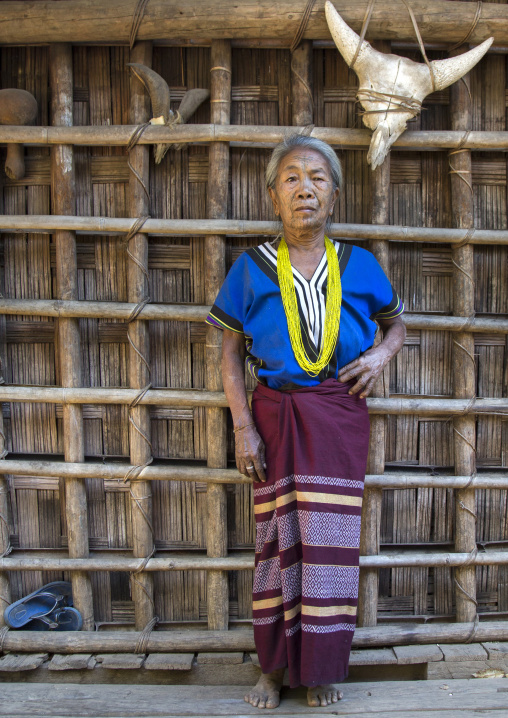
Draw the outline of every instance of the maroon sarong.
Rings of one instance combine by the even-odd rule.
[[[290,687],[340,682],[347,676],[350,650],[356,619],[358,592],[361,506],[368,448],[369,424],[366,401],[347,393],[354,381],[345,384],[330,378],[319,385],[281,392],[258,384],[253,396],[253,416],[258,430],[266,446],[267,482],[254,484],[254,497],[256,528],[256,547],[253,604],[254,637],[262,670],[265,674],[288,665]]]

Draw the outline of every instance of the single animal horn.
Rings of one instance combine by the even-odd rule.
[[[351,66],[352,61],[357,50],[360,40],[360,36],[347,25],[336,10],[330,0],[327,0],[325,7],[325,12],[328,26],[333,39],[338,49],[348,66]],[[374,55],[377,51],[374,50],[367,41],[363,41],[361,48],[358,54],[358,62],[367,58],[368,55]]]
[[[36,119],[38,110],[37,102],[33,95],[23,89],[8,88],[0,90],[0,125],[33,125]],[[7,155],[5,165],[5,172],[10,179],[19,180],[25,176],[24,149],[23,144],[15,143],[8,143],[7,148]]]
[[[435,80],[435,90],[442,90],[449,86],[461,78],[475,66],[479,62],[489,49],[495,39],[491,37],[476,47],[463,54],[447,59],[431,61],[431,65]]]
[[[210,94],[209,90],[205,89],[192,89],[185,93],[181,102],[178,110],[182,118],[183,123],[187,123],[190,118],[202,103],[207,100]]]
[[[152,105],[153,114],[153,118],[164,117],[164,124],[167,124],[172,115],[170,107],[170,92],[169,87],[165,80],[158,74],[150,68],[140,63],[127,63],[131,68],[134,74],[143,84],[149,93]]]

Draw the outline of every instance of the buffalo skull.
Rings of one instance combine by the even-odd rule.
[[[373,169],[381,165],[389,152],[391,146],[404,131],[409,120],[419,114],[423,100],[429,93],[444,89],[462,77],[476,65],[492,44],[493,38],[488,39],[478,46],[463,54],[452,58],[430,62],[432,72],[428,66],[396,55],[380,53],[364,40],[357,54],[360,38],[344,21],[329,0],[325,4],[326,19],[335,44],[349,67],[356,56],[353,67],[359,79],[358,99],[365,111],[363,121],[373,132],[367,158]]]
[[[154,117],[150,120],[151,124],[168,126],[186,123],[198,108],[209,96],[209,90],[203,89],[196,89],[188,90],[184,95],[180,104],[178,111],[174,112],[170,109],[170,93],[169,86],[163,78],[150,68],[138,63],[128,63],[133,73],[143,84],[149,93]],[[185,144],[155,144],[154,149],[155,163],[159,164],[170,147],[176,150],[182,149]]]

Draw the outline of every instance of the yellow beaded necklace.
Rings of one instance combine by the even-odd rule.
[[[336,344],[339,330],[342,293],[339,263],[337,253],[333,244],[325,235],[325,245],[328,267],[327,292],[323,343],[317,361],[313,363],[308,357],[303,344],[301,326],[293,275],[288,248],[284,238],[280,242],[277,254],[277,272],[288,328],[291,344],[296,359],[300,367],[311,376],[316,377],[330,361]]]

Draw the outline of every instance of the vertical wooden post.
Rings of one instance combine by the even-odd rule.
[[[12,600],[11,595],[10,583],[7,572],[0,570],[0,628],[4,626],[5,622],[3,616],[5,610]],[[7,481],[3,475],[0,479],[0,513],[7,521],[8,517],[7,508],[8,510],[8,486]],[[8,526],[0,519],[0,557],[6,555],[9,550],[10,543],[9,538],[9,533]]]
[[[0,518],[0,556],[6,556],[10,551],[10,529],[8,524],[9,518],[9,499],[8,492],[9,490],[7,478],[3,473],[0,477],[0,515],[4,518]],[[7,572],[0,571],[0,629],[5,625],[3,617],[4,610],[12,602],[12,597],[9,578]],[[6,447],[4,430],[3,413],[0,404],[0,455],[5,458]],[[5,340],[2,351],[0,351],[0,383],[4,383],[3,374],[5,358]],[[0,214],[3,214],[3,176],[0,180]],[[5,323],[3,323],[1,336],[5,338]],[[3,292],[4,286],[3,275],[0,286]]]
[[[364,495],[362,510],[362,520],[360,549],[361,555],[375,555],[379,554],[382,499],[382,489],[366,489]],[[377,620],[379,573],[377,569],[362,569],[360,579],[358,617],[358,626],[376,626]],[[389,154],[382,166],[373,171],[371,181],[372,205],[371,220],[373,224],[388,224],[389,220],[390,156]],[[383,474],[385,466],[385,442],[386,420],[383,415],[372,415],[370,419],[371,426],[367,474]],[[388,240],[371,240],[370,249],[376,257],[385,272],[389,277],[389,255]],[[389,394],[384,372],[374,386],[371,397],[385,397]]]
[[[454,227],[466,229],[474,227],[473,199],[470,150],[460,150],[449,153],[451,172],[451,200]],[[452,247],[453,277],[453,310],[455,315],[472,317],[474,313],[474,254],[473,245],[467,245],[457,248]],[[475,394],[475,383],[474,336],[472,332],[459,332],[454,334],[452,359],[453,399],[471,399]],[[460,552],[473,552],[476,546],[475,489],[466,489],[455,492],[455,551]],[[475,417],[464,415],[453,419],[455,468],[456,475],[473,475],[476,466],[475,447],[476,440]],[[456,590],[456,620],[460,622],[474,621],[477,612],[476,595],[476,571],[474,565],[455,568]],[[472,128],[472,103],[470,97],[470,81],[469,74],[450,87],[450,109],[452,130],[461,130],[465,133]],[[467,48],[461,47],[454,54],[460,54]]]
[[[53,126],[71,126],[73,122],[73,89],[72,48],[70,44],[55,44],[50,46],[51,121]],[[67,523],[69,556],[73,558],[85,558],[89,556],[87,500],[85,479],[74,478],[65,482],[65,500]],[[69,145],[58,145],[51,148],[52,213],[58,215],[75,215],[75,177],[73,147]],[[74,318],[59,318],[58,323],[58,338],[59,362],[62,387],[82,387],[82,377],[79,320]],[[76,237],[73,231],[57,231],[54,235],[56,254],[57,297],[62,300],[78,300]],[[83,414],[81,405],[63,404],[63,432],[65,460],[71,462],[84,462]],[[85,572],[73,572],[72,577],[73,602],[83,617],[83,630],[94,630],[93,599],[89,574]]]
[[[2,474],[0,477],[0,557],[8,555],[10,549],[9,512],[8,487],[8,482],[6,476]],[[0,628],[5,625],[3,615],[6,608],[11,602],[11,596],[10,581],[7,572],[0,571]],[[0,454],[3,455],[5,450],[5,438],[2,412],[0,407]]]
[[[229,40],[213,40],[211,48],[211,122],[215,124],[230,124],[231,85],[231,45]],[[229,143],[217,142],[211,144],[209,150],[208,194],[208,217],[212,219],[227,218],[229,165]],[[208,484],[207,493],[207,556],[218,557],[227,556],[227,516],[226,485]],[[227,630],[229,615],[229,594],[227,573],[220,571],[207,571],[207,584],[208,626],[210,630]],[[208,305],[213,303],[225,277],[225,236],[212,235],[205,238],[205,300]],[[226,464],[226,412],[219,408],[209,408],[206,412],[207,438],[207,465],[212,468],[224,468]],[[213,391],[222,390],[221,361],[221,332],[208,325],[206,336],[206,388]]]
[[[296,49],[292,52],[291,63],[292,119],[292,124],[298,126],[305,126],[313,124],[314,106],[312,92],[312,52],[313,48],[312,41],[306,40],[300,43]]]
[[[382,489],[367,489],[364,494],[362,509],[362,517],[360,551],[361,555],[375,555],[379,553],[382,500]],[[383,164],[371,173],[371,224],[389,224],[390,168],[390,157],[389,153]],[[377,622],[379,579],[379,571],[375,569],[362,569],[360,577],[358,615],[358,626],[375,626]],[[385,466],[385,442],[386,420],[384,416],[376,415],[370,417],[371,426],[367,474],[383,474]],[[371,240],[370,248],[386,274],[390,276],[389,243],[385,240]],[[371,397],[387,397],[389,388],[386,384],[387,374],[383,373],[374,386]],[[379,41],[373,44],[379,51],[390,52],[390,43]]]
[[[136,480],[131,483],[133,550],[134,557],[146,558],[154,552],[154,541],[152,515],[152,498],[151,481]],[[150,384],[148,321],[141,319],[136,319],[128,324],[129,356],[129,386],[141,391]],[[150,146],[136,145],[129,151],[129,161],[133,169],[129,182],[129,208],[131,217],[140,218],[149,215],[149,160]],[[146,234],[136,233],[129,239],[128,278],[127,284],[128,302],[138,304],[149,296],[148,275],[148,239]],[[132,466],[143,466],[151,460],[152,452],[150,441],[151,432],[149,407],[145,405],[129,407],[129,423],[130,459]],[[131,586],[135,609],[135,622],[137,631],[144,629],[154,616],[153,575],[147,572],[131,573]],[[131,73],[130,124],[141,124],[149,119],[150,104],[148,94],[140,81]],[[130,61],[150,66],[152,62],[152,46],[150,42],[138,42],[130,52]],[[140,177],[143,183],[137,178],[134,172]]]

